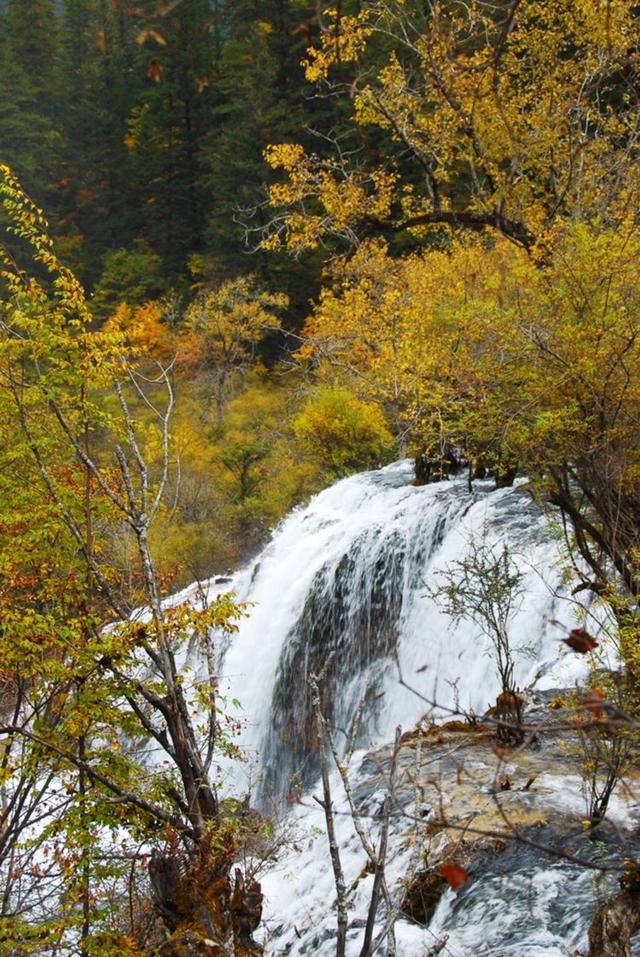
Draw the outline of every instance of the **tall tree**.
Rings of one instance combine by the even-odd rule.
[[[204,184],[210,201],[205,250],[210,278],[220,280],[231,273],[256,272],[271,288],[284,290],[292,301],[289,322],[299,323],[307,312],[309,299],[317,290],[322,261],[309,258],[302,264],[269,255],[255,248],[254,229],[259,233],[269,219],[265,205],[267,186],[273,177],[263,158],[264,148],[275,139],[302,136],[306,143],[318,142],[310,129],[326,134],[336,127],[343,109],[339,102],[309,96],[301,62],[311,38],[319,32],[314,5],[292,0],[240,0],[228,7],[224,23],[227,37],[218,66],[217,87],[219,99],[215,109],[215,123],[207,134],[202,155],[206,165]]]
[[[56,94],[52,82],[55,71],[57,52],[57,20],[54,0],[6,0],[6,18],[7,42],[17,63],[29,77],[34,94],[47,100]]]
[[[39,200],[55,207],[55,194],[56,162],[63,143],[61,126],[54,116],[57,99],[54,80],[56,68],[57,34],[53,4],[46,0],[33,0],[25,5],[12,0],[7,0],[7,4],[0,4],[0,140],[2,144],[2,160],[14,165]]]
[[[183,270],[188,254],[201,250],[204,223],[209,202],[202,183],[203,162],[202,149],[205,136],[212,123],[212,109],[216,96],[213,73],[218,52],[219,38],[213,28],[210,5],[206,0],[183,0],[165,17],[154,20],[151,11],[137,37],[145,63],[145,82],[128,117],[128,130],[125,140],[133,162],[137,201],[140,211],[139,233],[162,255],[173,276]]]
[[[61,48],[63,57],[59,70],[59,85],[64,101],[63,119],[67,144],[62,157],[63,204],[60,229],[79,237],[82,244],[81,261],[83,277],[93,284],[99,275],[103,256],[108,251],[129,245],[139,229],[139,200],[135,193],[130,156],[124,144],[127,116],[144,79],[135,38],[141,26],[133,8],[98,0],[64,0],[61,16]]]
[[[637,6],[624,3],[572,2],[540,3],[535,0],[513,0],[503,3],[428,3],[421,13],[413,3],[369,1],[353,16],[329,11],[320,44],[307,56],[307,76],[329,93],[347,93],[352,101],[354,123],[364,138],[373,129],[383,147],[377,161],[360,152],[307,152],[288,143],[270,150],[270,163],[284,172],[284,182],[271,192],[276,212],[270,246],[311,249],[330,238],[352,246],[363,236],[382,233],[391,238],[404,233],[422,242],[430,229],[496,230],[527,250],[547,242],[556,225],[572,217],[599,218],[611,225],[621,221],[637,202],[640,135],[638,128],[640,54]],[[352,83],[345,91],[344,66],[351,65]]]

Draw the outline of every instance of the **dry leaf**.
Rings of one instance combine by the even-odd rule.
[[[146,73],[148,78],[156,83],[160,82],[162,75],[162,68],[159,63],[155,60],[151,60],[148,64]]]
[[[567,638],[561,639],[564,643],[574,650],[582,654],[585,654],[597,647],[598,643],[584,628],[576,628],[570,631]]]

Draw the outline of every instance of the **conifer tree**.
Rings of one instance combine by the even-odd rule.
[[[57,157],[63,143],[62,131],[54,116],[55,97],[53,80],[56,66],[56,24],[52,4],[47,0],[38,0],[25,4],[12,0],[7,0],[6,5],[0,4],[0,137],[2,161],[12,164],[20,173],[27,185],[39,199],[55,206],[55,193],[52,187]]]

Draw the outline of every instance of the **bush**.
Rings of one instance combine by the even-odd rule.
[[[337,387],[321,387],[307,401],[299,415],[293,420],[293,429],[304,454],[315,461],[329,477],[341,477],[357,470],[375,465],[388,456],[392,445],[392,437],[386,425],[382,411],[376,404],[361,401],[345,390]]]

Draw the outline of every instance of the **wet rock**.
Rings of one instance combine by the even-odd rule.
[[[502,853],[507,849],[507,842],[498,839],[486,838],[479,838],[475,840],[456,844],[455,857],[449,857],[447,846],[442,846],[437,857],[430,860],[429,865],[415,874],[407,888],[401,909],[403,914],[418,923],[428,926],[443,895],[450,885],[441,872],[441,867],[446,862],[462,869],[473,879],[473,869],[475,864]]]

